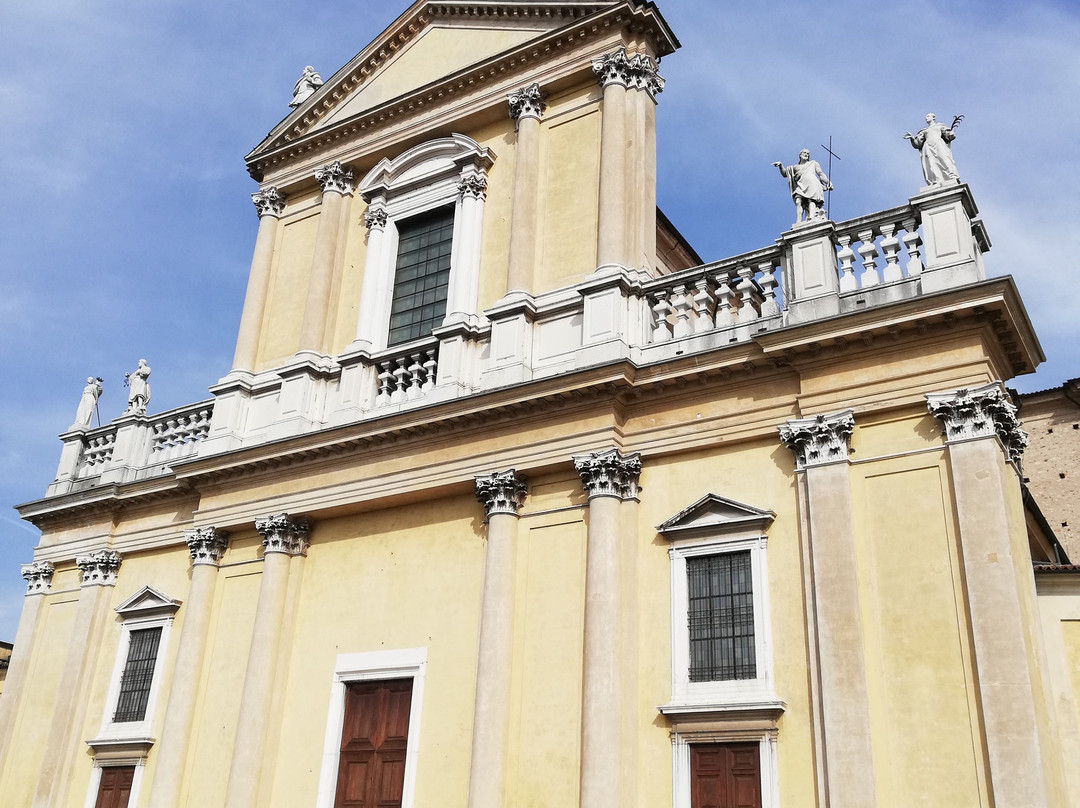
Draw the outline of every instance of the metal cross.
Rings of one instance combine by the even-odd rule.
[[[830,134],[829,143],[827,147],[823,144],[820,146],[830,154],[829,163],[828,174],[830,185],[832,185],[833,174],[832,159],[835,157],[838,161],[842,159],[832,151],[832,137]],[[831,219],[831,197],[832,189],[827,190],[826,219]]]

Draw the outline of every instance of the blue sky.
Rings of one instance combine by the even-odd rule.
[[[228,371],[257,224],[242,158],[287,112],[292,86],[306,63],[328,77],[405,8],[405,1],[328,0],[315,4],[269,0],[39,0],[7,4],[0,18],[0,349],[6,383],[0,396],[0,639],[13,639],[24,590],[18,566],[31,560],[38,533],[9,507],[41,496],[54,475],[61,445],[55,436],[71,422],[86,375],[104,376],[103,418],[116,417],[124,407],[123,375],[145,356],[153,368],[151,413],[208,397],[207,387]],[[661,0],[658,4],[684,45],[660,67],[668,82],[658,110],[659,204],[707,261],[770,244],[791,222],[790,199],[771,161],[793,162],[804,145],[820,160],[830,135],[842,162],[834,164],[833,218],[838,220],[901,204],[922,185],[917,153],[900,138],[931,110],[945,121],[964,113],[954,151],[962,179],[970,184],[994,246],[986,260],[989,274],[1015,276],[1048,358],[1039,373],[1010,382],[1021,390],[1045,389],[1080,374],[1076,258],[1080,251],[1080,7],[1068,2],[721,3],[714,0]]]

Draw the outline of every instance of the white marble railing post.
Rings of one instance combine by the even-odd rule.
[[[277,514],[256,521],[256,528],[263,537],[264,558],[262,576],[240,705],[225,803],[226,808],[254,808],[258,803],[263,755],[266,746],[281,634],[288,588],[291,557],[306,553],[309,542],[310,525],[307,519],[291,517],[287,514]]]
[[[259,224],[244,302],[232,367],[233,371],[254,371],[257,356],[258,341],[267,298],[272,263],[279,227],[279,220],[285,209],[286,196],[273,187],[267,188],[251,196],[259,217]]]
[[[299,351],[322,352],[323,340],[329,306],[335,262],[340,236],[344,198],[353,194],[353,172],[336,161],[315,172],[315,177],[322,190],[322,199],[299,341]]]
[[[811,640],[818,670],[820,702],[817,709],[824,732],[824,765],[828,804],[833,808],[871,808],[876,804],[867,678],[856,563],[856,544],[849,467],[849,443],[854,427],[854,412],[846,410],[839,413],[791,420],[779,428],[781,441],[794,453],[806,535],[802,537],[809,560],[809,588],[813,593],[808,602],[814,610],[806,622],[817,629]]]
[[[503,805],[506,774],[506,754],[510,707],[510,690],[514,611],[514,562],[519,510],[526,496],[526,480],[512,469],[506,472],[477,476],[475,482],[476,496],[484,506],[487,525],[487,540],[482,597],[468,803],[469,808],[499,808]]]
[[[1001,806],[1046,806],[1050,803],[1043,771],[1039,729],[1036,717],[1037,703],[1029,666],[1023,600],[1034,597],[1026,535],[1012,536],[1005,502],[1013,499],[1019,509],[1020,492],[1015,470],[1008,465],[1018,460],[1027,441],[1000,382],[980,387],[927,395],[928,409],[943,423],[959,526],[964,582],[974,648],[974,663],[988,759],[993,804]],[[1014,557],[1019,553],[1028,572],[1020,579]]]
[[[84,743],[79,733],[84,725],[90,687],[107,618],[110,597],[121,562],[120,556],[112,550],[103,549],[75,558],[81,577],[81,585],[75,618],[56,696],[52,708],[53,712],[33,800],[33,808],[49,808],[64,805],[76,749]]]
[[[636,497],[641,465],[640,454],[623,455],[615,449],[574,456],[573,461],[588,496],[588,524],[586,565],[580,808],[617,808],[620,804],[621,749],[620,736],[621,694],[619,684],[619,565],[620,509],[623,501]]]
[[[205,653],[217,578],[218,563],[227,546],[227,534],[210,526],[186,531],[185,536],[192,564],[190,583],[167,704],[149,803],[150,808],[172,808],[177,805],[187,759],[202,666]]]

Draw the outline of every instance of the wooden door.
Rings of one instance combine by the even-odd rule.
[[[734,743],[730,744],[703,744],[690,746],[691,792],[691,808],[762,808],[759,745],[755,743]]]
[[[402,799],[406,751],[412,692],[412,679],[352,683],[347,686],[346,700],[335,803],[335,808],[400,808]]]
[[[103,767],[95,808],[127,808],[130,796],[135,770],[135,766],[118,766],[116,767]]]

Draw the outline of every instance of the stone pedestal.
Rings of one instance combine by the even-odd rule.
[[[462,322],[435,328],[432,335],[439,339],[436,395],[446,395],[451,389],[465,394],[475,389],[481,342],[484,336],[482,327]]]
[[[340,375],[340,369],[335,362],[327,357],[319,357],[306,354],[296,357],[290,364],[277,371],[282,380],[279,394],[277,418],[267,432],[269,438],[289,437],[321,425],[324,419],[328,385]]]
[[[985,276],[981,255],[990,245],[981,223],[974,220],[979,211],[966,184],[927,188],[909,201],[918,214],[922,225],[924,270],[921,276],[921,288],[925,294],[983,280]]]
[[[635,285],[630,272],[620,267],[597,273],[578,289],[584,297],[582,343],[587,350],[582,354],[589,365],[622,358],[627,357],[635,327],[640,328],[639,313],[633,304],[639,302],[633,291]]]
[[[488,369],[483,373],[482,386],[486,388],[503,386],[530,380],[532,375],[533,324],[537,314],[535,302],[531,295],[521,292],[512,292],[485,313],[491,324],[491,333]]]
[[[830,221],[826,220],[798,226],[782,234],[780,240],[784,249],[783,267],[784,279],[784,291],[789,323],[805,322],[839,314],[840,310],[839,294],[840,290],[836,256],[835,225]]]
[[[118,484],[134,480],[137,471],[145,467],[151,446],[151,431],[148,417],[144,415],[124,415],[112,422],[117,428],[112,457],[102,465],[100,484],[113,483]]]

